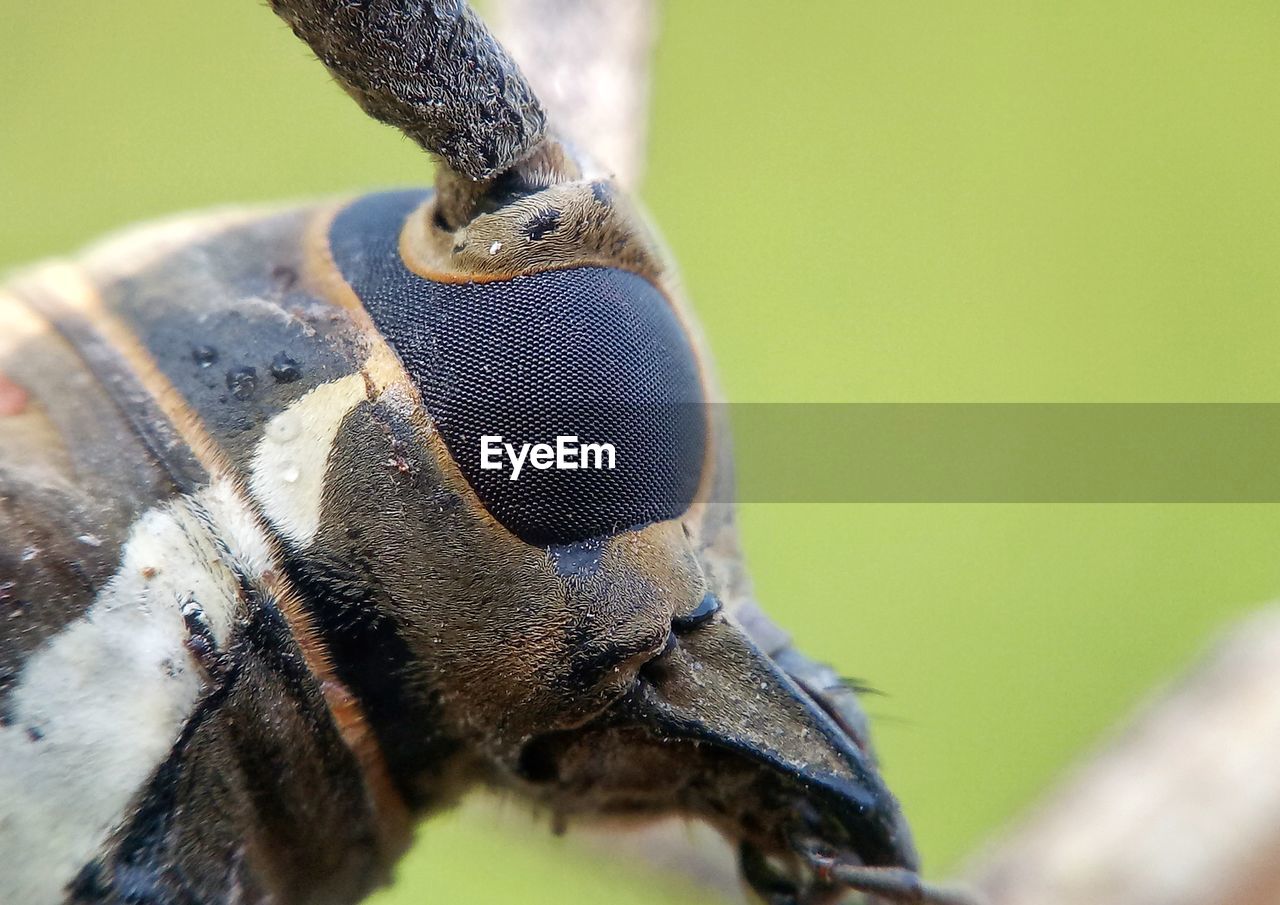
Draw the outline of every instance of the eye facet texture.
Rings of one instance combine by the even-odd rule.
[[[398,254],[399,233],[406,216],[424,200],[422,193],[393,193],[362,198],[337,216],[329,236],[334,259],[385,337],[404,362],[453,457],[488,511],[519,538],[536,545],[562,544],[598,537],[681,515],[693,500],[700,482],[707,439],[705,401],[694,350],[668,299],[646,278],[615,268],[589,266],[542,272],[482,283],[447,283],[428,280],[407,269]],[[549,467],[537,444],[550,446],[558,458]],[[488,468],[482,467],[482,441],[489,439]],[[590,444],[612,445],[612,469],[606,452]],[[515,480],[515,460],[525,455]]]

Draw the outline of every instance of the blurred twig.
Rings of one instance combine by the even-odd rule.
[[[510,51],[549,112],[551,127],[596,161],[603,172],[612,173],[626,188],[635,189],[642,178],[647,130],[650,63],[656,31],[656,0],[490,0],[487,6],[497,36]]]
[[[1002,840],[989,847],[969,873],[970,881],[996,905],[1273,905],[1280,900],[1280,609],[1273,608],[1245,621],[1214,648],[1211,655],[1097,753],[1075,768],[1059,789]]]

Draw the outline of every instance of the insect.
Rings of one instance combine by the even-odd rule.
[[[768,903],[823,903],[854,887],[900,901],[951,901],[919,880],[910,832],[877,771],[858,700],[827,668],[803,658],[755,606],[733,527],[730,450],[707,353],[658,243],[622,191],[556,136],[530,86],[473,12],[457,0],[272,0],[272,5],[370,115],[397,126],[439,159],[435,186],[271,212],[222,213],[141,228],[70,261],[37,265],[0,290],[0,902],[29,903],[355,902],[387,879],[413,825],[479,784],[506,791],[571,821],[602,815],[687,815],[709,821],[739,848],[744,879]],[[600,468],[487,468],[486,437],[535,451],[571,442],[612,453]]]

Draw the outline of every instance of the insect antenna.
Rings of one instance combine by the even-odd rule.
[[[314,52],[348,93],[374,118],[396,127],[429,152],[439,157],[448,169],[472,182],[487,181],[527,156],[540,142],[547,126],[544,110],[517,66],[465,0],[270,0],[271,7]]]

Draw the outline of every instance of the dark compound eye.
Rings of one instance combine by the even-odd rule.
[[[609,535],[682,515],[696,496],[703,472],[707,416],[696,355],[676,312],[658,287],[641,276],[614,268],[585,266],[477,283],[445,283],[425,279],[405,268],[397,253],[400,225],[422,197],[390,195],[361,199],[337,217],[330,237],[335,258],[385,338],[401,357],[452,456],[488,511],[519,538],[536,545],[565,544]]]
[[[686,614],[677,616],[672,620],[673,629],[678,633],[687,633],[705,624],[715,616],[721,609],[721,603],[715,595],[707,593],[695,608]]]

